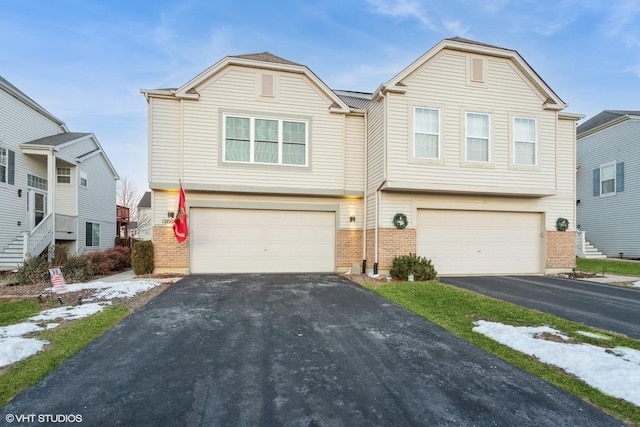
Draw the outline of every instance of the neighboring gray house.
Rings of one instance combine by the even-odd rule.
[[[14,269],[23,262],[26,255],[40,255],[53,245],[66,246],[72,254],[113,248],[115,233],[116,181],[119,177],[95,136],[90,133],[69,132],[65,124],[6,80],[0,76],[0,204],[2,211],[0,218],[0,269]]]
[[[148,191],[143,194],[137,206],[137,215],[136,238],[142,240],[152,240],[151,213],[151,193],[152,192]]]
[[[608,257],[640,257],[640,225],[638,221],[640,214],[640,120],[640,111],[605,110],[577,127],[577,226],[580,232],[578,238],[578,256],[586,256],[581,249],[581,239],[590,242]]]

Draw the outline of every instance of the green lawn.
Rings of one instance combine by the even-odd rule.
[[[608,274],[628,276],[635,276],[640,277],[640,262],[615,260],[613,259],[588,259],[576,258],[577,266],[577,270],[582,272],[602,274]]]
[[[39,312],[39,305],[37,301],[33,300],[21,300],[17,301],[8,301],[0,302],[0,326],[6,326],[24,321],[28,318],[35,315]]]
[[[517,366],[530,372],[629,423],[640,426],[640,408],[624,400],[611,397],[588,385],[582,381],[558,368],[541,363],[534,358],[516,351],[472,330],[474,320],[484,320],[519,326],[539,326],[546,325],[561,331],[576,341],[604,347],[623,346],[640,350],[640,341],[613,334],[553,316],[494,299],[438,282],[394,282],[382,285],[372,284],[364,284],[367,288],[399,304],[459,336]],[[577,331],[586,331],[596,333],[605,333],[613,338],[608,341],[593,339],[577,333]]]
[[[125,306],[116,306],[108,308],[97,314],[81,319],[69,322],[57,328],[45,331],[35,335],[38,338],[49,342],[44,351],[38,353],[28,358],[0,370],[0,407],[5,405],[20,391],[36,383],[78,351],[116,324],[129,314],[129,309]],[[38,312],[36,303],[36,312],[28,315],[17,315],[13,323],[17,323]],[[3,302],[0,306],[0,312],[4,313],[5,308],[10,307],[9,303]]]

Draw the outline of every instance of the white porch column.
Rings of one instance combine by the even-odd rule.
[[[56,158],[52,148],[50,152],[47,155],[48,188],[47,201],[47,211],[51,216],[51,225],[52,229],[51,238],[51,244],[50,248],[53,248],[55,244],[56,226],[55,220],[56,192],[56,180],[57,176],[56,163]],[[48,254],[48,259],[51,260],[54,254],[49,249]]]

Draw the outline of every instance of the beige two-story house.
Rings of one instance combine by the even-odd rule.
[[[575,266],[575,121],[583,116],[562,112],[566,105],[516,51],[456,38],[442,41],[372,93],[332,90],[307,67],[267,53],[226,57],[178,89],[142,90],[149,105],[149,176],[156,270],[198,273],[250,272],[332,272],[349,270],[356,262],[365,271],[384,272],[390,268],[394,256],[412,253],[431,258],[439,274],[541,274],[570,269]],[[185,243],[176,243],[171,227],[177,207],[180,182],[185,190],[190,235]],[[569,230],[557,231],[558,218],[568,219]]]

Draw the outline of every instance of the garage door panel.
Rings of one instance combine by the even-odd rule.
[[[439,274],[522,274],[539,273],[541,269],[540,258],[540,213],[512,212],[432,210],[418,210],[417,237],[417,254],[431,259]]]
[[[193,273],[264,272],[335,272],[335,212],[222,209],[192,208],[191,213],[191,263],[190,268]]]

